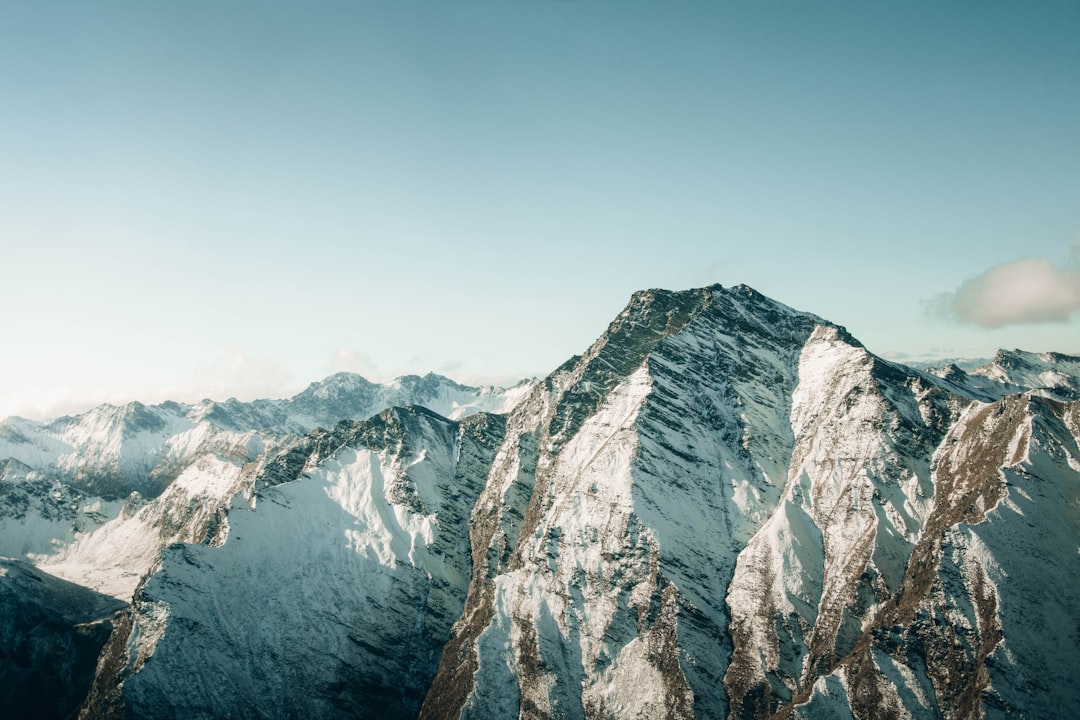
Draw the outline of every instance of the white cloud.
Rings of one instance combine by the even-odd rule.
[[[931,311],[944,318],[987,328],[997,328],[1007,325],[1053,322],[1066,323],[1071,315],[1080,310],[1080,269],[1072,267],[1061,269],[1042,258],[1028,258],[993,267],[980,275],[966,281],[954,292],[943,294],[931,302]]]

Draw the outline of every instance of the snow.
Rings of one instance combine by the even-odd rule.
[[[416,514],[400,506],[386,503],[387,476],[392,477],[401,470],[383,454],[346,448],[320,465],[310,476],[312,481],[325,483],[324,492],[343,509],[356,519],[345,532],[351,548],[390,568],[395,568],[400,563],[420,566],[427,558],[422,549],[433,543],[437,527],[433,516]],[[414,460],[413,476],[424,475],[426,452]],[[426,488],[430,506],[431,487]]]
[[[435,415],[402,409],[379,421],[410,430],[408,449],[391,441],[386,448],[361,443],[345,445],[308,469],[299,479],[262,489],[253,506],[236,498],[230,505],[228,538],[218,547],[174,543],[163,552],[160,565],[141,588],[139,613],[167,618],[164,624],[144,618],[154,634],[129,640],[131,657],[153,655],[153,661],[124,681],[125,698],[135,709],[158,716],[181,716],[199,707],[219,715],[231,708],[238,714],[304,714],[309,717],[339,717],[341,699],[326,689],[347,679],[344,694],[355,693],[354,703],[370,695],[384,698],[387,713],[415,712],[452,623],[463,607],[468,581],[468,512],[483,483],[456,480],[457,462],[471,462],[478,452],[459,426]],[[286,673],[278,663],[289,657]]]
[[[169,477],[161,477],[163,466],[182,466],[201,453],[243,450],[252,459],[270,448],[268,439],[304,433],[320,425],[330,427],[342,419],[362,420],[392,406],[419,405],[456,420],[478,412],[508,412],[528,395],[535,383],[526,380],[510,388],[464,386],[437,375],[403,377],[385,385],[372,384],[360,377],[339,373],[287,400],[259,400],[249,403],[204,401],[195,405],[167,402],[153,407],[134,402],[124,406],[104,404],[85,413],[42,423],[13,417],[0,421],[0,460],[13,457],[33,469],[75,482],[113,482],[107,489],[125,494],[134,488],[145,495],[156,495],[161,489],[154,482],[168,483]]]
[[[1075,599],[1080,593],[1080,556],[1072,550],[1080,533],[1080,474],[1074,465],[1078,438],[1054,420],[1054,408],[1034,400],[1029,406],[1030,418],[1019,427],[1029,429],[1025,453],[1014,464],[1004,470],[1008,491],[1007,499],[988,511],[985,521],[976,525],[959,525],[948,533],[965,574],[965,583],[973,594],[977,575],[986,578],[985,588],[997,598],[997,617],[1004,639],[992,656],[998,660],[988,667],[991,686],[1020,715],[1043,717],[1073,715],[1080,703],[1072,689],[1077,668],[1075,637],[1067,629],[1076,625]]]
[[[849,692],[846,680],[841,673],[837,672],[820,678],[815,682],[810,700],[807,704],[797,707],[795,717],[806,720],[855,720],[850,707]]]
[[[572,635],[580,637],[579,663],[590,668],[607,649],[609,628],[619,604],[620,587],[612,582],[615,571],[611,558],[622,554],[632,512],[632,462],[636,454],[634,422],[651,387],[649,372],[642,366],[613,390],[594,416],[585,422],[576,435],[564,446],[551,467],[550,503],[532,536],[523,541],[531,572],[506,573],[497,579],[495,626],[506,626],[509,618],[537,622],[546,613],[554,619],[553,627],[564,641]],[[630,606],[646,605],[651,594],[649,565],[633,558],[620,568],[631,587]],[[475,679],[477,697],[493,697],[503,675],[500,662],[484,658],[487,643],[479,644],[480,666]],[[646,659],[639,653],[618,654],[611,666],[611,673],[656,676],[640,666]],[[586,677],[585,696],[605,697],[611,679]],[[548,678],[539,699],[546,707],[552,700],[554,678]],[[566,601],[575,593],[583,599],[572,606]],[[647,533],[639,542],[649,545]]]
[[[1065,400],[1080,400],[1080,358],[1056,353],[1035,353],[1018,350],[1009,351],[1001,350],[988,364],[970,372],[971,376],[984,378],[1013,386],[1016,391],[1033,391],[1039,395]]]
[[[70,495],[70,484],[90,483],[90,492],[99,487],[122,498],[135,491],[127,505],[133,512],[121,517],[122,500],[102,501],[92,495],[74,494],[75,518],[37,511],[15,517],[0,512],[0,552],[29,558],[59,576],[126,600],[169,542],[199,542],[211,517],[236,493],[252,491],[239,479],[243,464],[271,453],[290,432],[303,432],[325,421],[328,412],[343,414],[327,424],[351,417],[367,417],[395,403],[417,401],[449,416],[462,417],[484,410],[507,411],[523,399],[534,387],[530,381],[508,388],[470,388],[434,375],[409,383],[401,379],[387,385],[377,385],[344,373],[317,384],[290,400],[216,403],[207,400],[195,406],[171,403],[148,407],[135,402],[125,406],[102,405],[84,414],[43,423],[9,417],[0,424],[0,458],[11,456],[42,476],[58,478],[58,487]],[[412,549],[431,537],[433,519],[408,527],[392,551],[376,542],[372,547],[395,558],[400,551],[407,560]],[[374,395],[357,404],[351,394],[366,390]],[[148,503],[134,513],[134,501]],[[401,516],[396,522],[417,522]],[[333,484],[341,492],[348,484]],[[370,538],[355,538],[361,545]]]
[[[124,600],[130,600],[137,585],[157,561],[163,547],[178,541],[201,542],[207,519],[233,495],[242,490],[240,465],[210,457],[204,457],[184,470],[162,495],[146,503],[132,515],[117,514],[113,519],[91,532],[76,535],[74,541],[52,554],[43,554],[31,557],[39,566],[54,575]]]

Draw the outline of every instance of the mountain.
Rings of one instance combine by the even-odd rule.
[[[481,410],[497,412],[507,409],[528,391],[528,381],[511,388],[468,387],[436,374],[404,376],[382,386],[350,373],[338,373],[311,385],[290,399],[244,402],[232,398],[223,402],[204,400],[194,405],[171,402],[148,406],[136,401],[123,406],[105,404],[79,415],[62,417],[45,423],[13,417],[0,421],[0,458],[11,458],[41,473],[61,479],[88,494],[110,499],[124,498],[134,491],[145,497],[156,497],[189,465],[193,457],[205,454],[257,456],[266,450],[257,440],[302,434],[320,426],[329,428],[341,420],[366,418],[389,406],[421,405],[453,419]]]
[[[500,411],[514,404],[530,387],[528,380],[510,388],[470,388],[438,375],[406,376],[381,386],[356,375],[339,372],[285,400],[201,402],[191,406],[170,401],[153,407],[134,402],[124,406],[103,405],[80,415],[61,418],[45,423],[10,417],[0,423],[0,463],[0,556],[29,558],[48,572],[127,601],[166,545],[176,542],[211,542],[231,497],[240,492],[250,493],[258,465],[316,427],[332,427],[341,421],[367,418],[385,408],[398,405],[425,406],[455,419],[482,410]]]
[[[1042,396],[1065,401],[1074,401],[1080,398],[1080,358],[1059,353],[1033,353],[1020,350],[1007,351],[1001,350],[988,364],[972,371],[971,375],[987,378],[1005,384],[1033,389]]]
[[[982,369],[917,370],[876,357],[839,325],[780,304],[746,286],[638,292],[595,343],[540,382],[524,387],[508,412],[453,418],[418,407],[397,407],[304,432],[252,451],[234,477],[207,465],[190,467],[160,494],[177,511],[202,512],[197,487],[227,500],[199,522],[204,536],[163,546],[105,645],[79,718],[297,717],[324,718],[1026,718],[1080,716],[1080,611],[1080,399],[1080,359],[1057,354],[1002,353]],[[28,481],[37,470],[21,459],[11,477]],[[132,538],[157,531],[160,520],[148,516]],[[130,500],[120,516],[148,508]]]
[[[88,717],[255,717],[346,717],[365,707],[389,717],[414,715],[454,622],[460,614],[469,580],[468,531],[471,511],[506,429],[502,416],[481,414],[455,422],[418,407],[388,410],[367,421],[340,424],[332,431],[319,431],[265,471],[269,479],[252,508],[240,504],[229,513],[229,539],[221,546],[173,545],[162,554],[160,570],[148,578],[136,594],[130,618],[109,643]]]

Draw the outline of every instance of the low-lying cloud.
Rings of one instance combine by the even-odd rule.
[[[966,281],[954,292],[941,294],[931,304],[931,312],[946,319],[987,328],[997,328],[1007,325],[1053,322],[1066,323],[1071,315],[1080,310],[1080,267],[1058,268],[1046,259],[1029,258],[996,266],[976,277]]]

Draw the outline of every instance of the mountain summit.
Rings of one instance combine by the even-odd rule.
[[[1003,353],[982,369],[921,371],[878,358],[838,325],[778,303],[745,286],[638,292],[597,341],[539,383],[521,388],[506,413],[451,414],[459,389],[412,375],[398,386],[429,401],[425,407],[392,407],[247,445],[237,461],[219,453],[188,466],[151,501],[127,498],[119,516],[125,537],[154,537],[144,546],[153,559],[105,646],[79,717],[680,718],[990,718],[1079,715],[1076,594],[1080,591],[1080,410],[1078,359],[1055,354]],[[335,376],[293,398],[294,418],[362,406],[381,392],[348,376]],[[23,456],[3,470],[14,487],[80,487]],[[176,526],[191,531],[181,544],[160,542]]]

